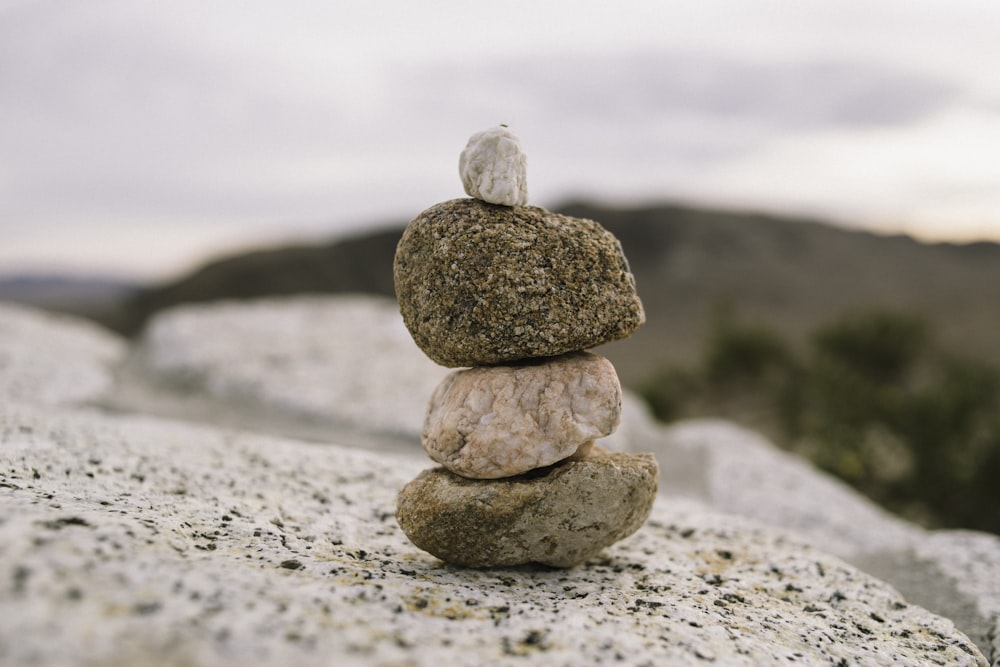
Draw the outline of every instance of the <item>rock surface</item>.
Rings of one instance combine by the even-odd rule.
[[[126,352],[125,344],[117,337],[84,320],[45,313],[28,307],[0,302],[0,399],[26,401],[47,405],[79,403],[95,400],[105,394],[112,386],[114,369]]]
[[[528,194],[526,171],[527,160],[517,137],[505,125],[473,134],[460,156],[459,171],[465,192],[470,196],[488,203],[507,206],[522,206],[527,204]]]
[[[423,446],[430,458],[461,476],[484,479],[512,476],[555,463],[574,454],[581,445],[610,434],[620,423],[621,389],[615,369],[608,360],[596,354],[579,352],[532,363],[472,368],[453,372],[437,387],[431,397],[422,439]]]
[[[421,213],[409,224],[398,245],[394,265],[395,286],[402,316],[417,345],[434,361],[448,367],[487,365],[583,350],[631,335],[644,321],[644,315],[627,262],[616,238],[595,222],[551,213],[538,207],[510,208],[492,205],[473,199],[458,199],[438,204]]]
[[[563,572],[524,567],[477,572],[444,567],[406,542],[391,518],[397,488],[427,465],[418,443],[427,395],[447,372],[429,362],[402,331],[406,345],[388,345],[377,362],[407,377],[438,371],[424,394],[399,389],[336,405],[355,424],[392,410],[416,416],[403,424],[406,436],[386,440],[374,418],[369,429],[347,428],[344,420],[320,421],[308,436],[314,444],[247,433],[248,427],[271,433],[297,432],[330,388],[278,372],[265,390],[276,405],[209,395],[204,384],[167,383],[138,403],[136,380],[158,385],[159,377],[143,364],[129,364],[129,383],[109,385],[124,342],[74,320],[17,308],[3,310],[4,352],[9,360],[0,381],[0,665],[354,665],[525,664],[523,653],[554,664],[812,664],[928,664],[964,664],[954,651],[966,635],[1000,665],[1000,537],[981,533],[922,530],[886,513],[847,487],[746,430],[721,421],[690,422],[663,428],[625,391],[622,424],[602,446],[657,453],[662,463],[660,497],[643,528],[584,566]],[[354,298],[310,299],[324,312],[309,332],[288,327],[280,348],[293,357],[327,334],[339,352],[314,358],[331,380],[348,386],[366,366],[351,360],[373,354],[366,338],[395,338],[403,328],[398,317],[355,318]],[[270,300],[265,310],[227,306],[237,332],[225,346],[212,344],[212,308],[191,319],[215,355],[198,355],[203,380],[236,372],[245,340],[248,359],[265,353],[254,341],[287,312],[281,300]],[[99,399],[109,386],[115,408],[176,415],[226,427],[200,427],[149,417],[115,417],[70,406]],[[100,381],[84,394],[76,392],[77,363]],[[351,321],[366,328],[366,336],[348,335]],[[176,344],[198,345],[194,332]],[[65,369],[46,358],[71,359]]]
[[[782,527],[821,550],[831,553],[892,584],[910,600],[953,619],[991,659],[991,663],[1000,664],[1000,538],[994,535],[964,531],[925,531],[888,513],[841,482],[819,472],[807,462],[778,449],[753,432],[722,420],[696,420],[665,427],[656,426],[643,408],[626,391],[623,403],[623,426],[604,442],[626,449],[649,450],[671,465],[661,466],[661,492],[669,496],[695,498],[725,512],[745,516],[772,526]]]
[[[401,321],[393,300],[355,296],[333,298],[302,296],[293,298],[191,305],[171,309],[153,320],[128,360],[132,379],[178,395],[196,396],[196,403],[208,403],[209,412],[218,414],[235,407],[240,411],[230,421],[244,427],[256,423],[255,415],[265,414],[288,423],[290,430],[316,436],[344,424],[363,429],[407,434],[420,432],[429,395],[448,372],[421,356]],[[128,409],[136,387],[129,386],[119,395]],[[185,405],[175,412],[187,414],[200,409],[200,405]]]
[[[746,429],[722,420],[694,420],[662,428],[654,428],[652,432],[630,444],[630,448],[643,441],[660,459],[674,461],[674,467],[663,466],[663,486],[673,493],[702,499],[727,512],[737,513],[774,525],[779,525],[795,531],[820,548],[849,559],[861,553],[908,543],[923,533],[914,526],[893,516],[836,479],[819,473],[805,460],[777,449],[762,437]]]
[[[194,427],[156,419],[17,408],[1,413],[0,532],[0,663],[15,665],[320,665],[522,665],[526,657],[548,664],[884,665],[897,664],[986,665],[976,648],[946,620],[907,603],[894,590],[838,560],[765,527],[685,501],[661,501],[638,533],[578,569],[565,571],[521,567],[483,571],[445,567],[408,543],[393,519],[394,489],[416,471],[415,464],[361,451]]]
[[[558,567],[571,567],[599,554],[604,548],[634,533],[648,517],[656,494],[658,477],[657,462],[652,455],[615,453],[611,455],[597,448],[587,458],[564,462],[520,476],[494,480],[471,480],[439,467],[425,471],[403,488],[398,497],[397,520],[413,544],[449,563],[474,567],[492,567],[537,563]]]

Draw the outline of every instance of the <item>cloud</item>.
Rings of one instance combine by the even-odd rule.
[[[70,4],[33,0],[0,8],[0,230],[22,227],[69,235],[68,228],[134,226],[150,231],[242,224],[248,236],[286,228],[287,220],[315,231],[410,215],[433,202],[461,194],[456,165],[459,152],[470,133],[506,121],[520,134],[527,150],[533,202],[546,205],[571,192],[611,198],[674,196],[726,186],[719,175],[768,163],[776,143],[816,146],[815,136],[922,124],[953,106],[968,104],[970,95],[945,69],[926,74],[915,59],[894,61],[828,48],[792,56],[719,46],[746,26],[682,21],[685,10],[653,2],[635,16],[593,2],[594,18],[563,4],[568,22],[553,28],[536,21],[525,34],[510,34],[526,18],[509,14],[486,24],[496,8],[474,10],[443,3],[436,14],[407,4],[387,24],[369,3],[316,3],[299,14],[258,2],[179,3],[150,6],[115,0]],[[766,17],[730,1],[726,16],[742,15],[759,27]],[[784,13],[785,35],[803,31],[791,15]],[[655,19],[661,11],[674,18],[664,36]],[[706,38],[679,39],[701,25]],[[15,251],[0,249],[0,264]]]
[[[779,131],[808,131],[832,127],[872,127],[914,122],[953,102],[963,92],[955,85],[938,78],[873,63],[832,60],[815,60],[796,62],[746,61],[693,51],[610,55],[582,54],[469,64],[457,63],[405,74],[407,94],[419,100],[419,109],[463,108],[468,112],[482,112],[491,106],[501,111],[538,113],[548,121],[611,123],[653,122],[658,119],[700,118],[707,123],[733,123]]]
[[[403,109],[426,125],[422,131],[441,143],[460,128],[460,138],[489,125],[507,121],[521,136],[529,154],[529,181],[533,192],[552,200],[586,191],[604,197],[683,196],[686,188],[701,192],[705,183],[718,181],[712,174],[766,155],[772,145],[831,133],[875,131],[882,128],[916,125],[965,100],[962,87],[939,78],[881,64],[828,58],[790,61],[731,58],[708,52],[684,51],[583,53],[426,65],[397,72],[384,109]]]

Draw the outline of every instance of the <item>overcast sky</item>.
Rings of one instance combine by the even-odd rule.
[[[161,279],[184,270],[216,253],[287,239],[317,238],[407,220],[437,201],[462,196],[457,159],[469,135],[503,121],[519,134],[528,156],[531,203],[551,207],[574,196],[624,204],[666,200],[830,217],[847,224],[941,240],[1000,239],[1000,4],[991,0],[841,0],[826,2],[727,0],[623,2],[521,0],[355,1],[174,0],[157,4],[127,0],[4,0],[0,5],[0,272],[54,269]]]

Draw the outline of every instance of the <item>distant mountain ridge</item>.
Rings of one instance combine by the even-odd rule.
[[[324,244],[291,246],[253,251],[212,261],[176,281],[139,291],[126,302],[120,322],[110,323],[112,327],[126,334],[136,334],[149,317],[160,310],[182,303],[251,298],[307,293],[336,293],[351,292],[380,294],[394,297],[392,263],[397,242],[402,233],[402,227],[339,239]]]
[[[20,274],[0,275],[0,300],[30,305],[46,309],[92,317],[95,312],[115,308],[126,298],[137,291],[141,285],[131,281],[112,278],[75,276],[51,273],[41,274]]]
[[[619,237],[632,265],[649,322],[634,337],[620,343],[621,351],[607,350],[625,379],[649,373],[648,363],[665,359],[690,361],[699,351],[713,313],[721,304],[730,307],[743,320],[771,326],[797,342],[818,325],[852,310],[882,308],[916,314],[928,319],[944,347],[1000,364],[1000,244],[983,242],[968,244],[925,244],[903,235],[884,236],[818,221],[667,206],[621,209],[579,203],[561,207],[560,212],[596,219]]]
[[[620,239],[635,276],[649,321],[632,338],[603,347],[601,352],[613,360],[625,383],[639,381],[664,363],[692,362],[699,351],[713,313],[724,304],[743,320],[771,326],[798,341],[812,328],[850,310],[870,307],[889,308],[922,315],[931,321],[945,346],[1000,363],[1000,359],[1000,243],[924,244],[904,236],[884,236],[842,228],[818,221],[702,209],[673,205],[619,208],[575,201],[552,210],[600,222]],[[392,264],[395,248],[404,226],[324,243],[262,250],[215,260],[177,281],[135,292],[119,309],[94,314],[109,327],[131,335],[137,333],[149,317],[160,310],[182,303],[303,293],[359,292],[393,296]]]

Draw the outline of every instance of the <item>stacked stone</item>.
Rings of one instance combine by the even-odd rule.
[[[657,486],[658,467],[652,454],[608,453],[593,442],[614,432],[620,421],[621,387],[610,361],[586,349],[631,335],[644,321],[643,309],[619,241],[596,222],[559,215],[526,204],[525,158],[516,137],[503,126],[473,136],[459,161],[464,187],[473,198],[443,202],[421,213],[407,227],[397,247],[394,265],[395,288],[403,319],[418,346],[434,361],[447,367],[467,367],[449,374],[432,394],[422,436],[424,451],[442,467],[429,469],[405,486],[398,497],[397,520],[413,544],[450,563],[479,567],[515,565],[532,562],[562,567],[576,565],[637,530],[650,513]]]

